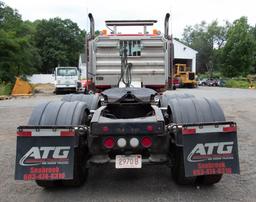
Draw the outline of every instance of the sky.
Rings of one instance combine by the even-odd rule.
[[[47,19],[57,17],[64,19],[68,18],[77,23],[80,28],[88,30],[89,26],[87,14],[91,12],[94,16],[96,26],[96,30],[101,30],[105,28],[105,20],[135,20],[139,19],[142,20],[151,19],[158,20],[158,23],[148,30],[150,32],[153,28],[161,30],[163,33],[163,26],[165,14],[170,11],[171,15],[171,31],[175,37],[180,38],[186,25],[193,25],[205,20],[208,24],[214,20],[218,20],[220,24],[224,24],[225,20],[232,22],[242,16],[247,16],[250,24],[254,26],[256,23],[256,0],[153,0],[87,0],[1,0],[10,6],[17,9],[22,16],[23,20],[29,20],[33,21],[37,19]]]

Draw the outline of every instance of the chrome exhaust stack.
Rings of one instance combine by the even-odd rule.
[[[88,15],[90,22],[90,39],[94,39],[95,37],[95,24],[93,16],[90,12]]]
[[[169,39],[169,24],[170,14],[168,13],[166,13],[164,25],[164,37],[167,39]]]

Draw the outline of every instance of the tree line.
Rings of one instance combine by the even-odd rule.
[[[0,1],[0,82],[12,82],[15,80],[15,76],[20,75],[29,75],[35,73],[52,73],[54,67],[59,65],[68,66],[77,66],[78,63],[79,53],[84,50],[84,43],[85,31],[80,29],[77,24],[68,19],[63,20],[59,18],[55,18],[47,20],[37,20],[33,22],[27,21],[23,21],[21,16],[18,11],[6,5],[4,2]]]
[[[68,19],[55,18],[47,20],[37,20],[33,22],[27,21],[23,21],[21,16],[17,10],[12,8],[0,0],[0,82],[13,82],[16,75],[27,75],[35,73],[52,73],[54,67],[61,65],[77,66],[79,53],[84,51],[84,43],[85,31],[80,29],[77,24]],[[221,72],[224,76],[229,77],[243,76],[256,73],[256,26],[253,27],[249,25],[246,17],[242,17],[231,23],[226,21],[225,25],[220,25],[217,20],[208,24],[204,21],[193,26],[188,26],[185,28],[181,39],[176,39],[198,51],[197,60],[197,72],[202,73],[208,72],[211,74],[216,71]]]
[[[236,20],[232,23],[228,22],[225,22],[225,25],[219,25],[218,21],[216,20],[208,24],[204,21],[199,24],[192,26],[187,26],[184,30],[182,39],[179,40],[194,49],[198,51],[197,58],[197,69],[199,73],[203,73],[208,72],[212,77],[212,73],[217,71],[221,73],[226,77],[232,77],[245,76],[249,74],[256,74],[256,26],[251,26],[249,25],[246,17],[242,17]]]

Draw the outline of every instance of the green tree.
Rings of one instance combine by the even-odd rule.
[[[1,25],[0,34],[0,81],[13,82],[16,76],[24,74],[30,74],[34,72],[40,65],[40,57],[37,50],[34,45],[33,36],[33,32],[31,26],[28,22],[23,22],[20,15],[17,10],[12,9],[11,7],[7,6],[2,2],[0,2],[0,27]]]
[[[63,20],[59,18],[54,18],[54,19],[38,21],[37,22],[35,37],[36,46],[39,50],[40,55],[42,58],[42,65],[40,69],[41,73],[51,73],[54,67],[59,65],[64,66],[77,66],[79,54],[84,48],[84,39],[85,33],[79,29],[78,25],[70,20],[69,19]]]
[[[219,51],[224,45],[226,40],[226,36],[229,24],[227,22],[225,26],[220,26],[217,21],[213,21],[213,22],[207,25],[203,20],[200,24],[197,24],[192,27],[193,26],[188,26],[184,29],[182,41],[187,45],[194,49],[198,51],[197,60],[197,67],[199,72],[203,72],[208,71],[211,75],[214,69],[218,69],[218,65]]]
[[[227,35],[227,41],[223,49],[222,50],[221,55],[222,71],[225,76],[231,77],[243,75],[247,75],[249,72],[253,62],[255,50],[255,41],[253,38],[253,34],[252,34],[250,26],[248,25],[247,18],[245,17],[241,17],[240,19],[236,20],[230,28]]]
[[[251,32],[255,43],[254,44],[254,48],[253,59],[251,71],[250,73],[255,74],[256,74],[256,24],[253,28],[252,26]]]

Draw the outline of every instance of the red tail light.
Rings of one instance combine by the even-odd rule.
[[[230,126],[228,127],[223,127],[223,132],[236,132],[237,131],[237,127],[235,126]]]
[[[17,134],[17,136],[24,136],[25,137],[32,136],[32,132],[30,131],[18,131]]]
[[[182,134],[185,135],[197,134],[196,133],[196,129],[194,128],[183,128],[182,130]]]
[[[148,137],[143,137],[141,140],[141,144],[144,148],[148,148],[152,146],[152,139]]]
[[[114,147],[115,143],[115,141],[113,137],[109,137],[105,139],[103,143],[104,147],[110,149]]]
[[[148,125],[147,128],[148,133],[149,132],[153,132],[154,129],[152,125]]]
[[[64,137],[67,136],[75,136],[75,132],[73,131],[60,131],[60,136]]]

